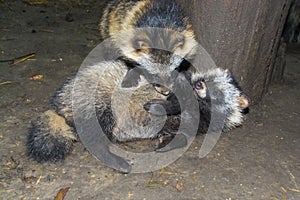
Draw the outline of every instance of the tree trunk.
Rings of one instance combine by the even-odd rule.
[[[233,73],[243,89],[249,96],[251,100],[255,103],[259,101],[267,90],[272,79],[273,71],[279,71],[274,69],[277,53],[283,28],[288,12],[292,0],[273,0],[271,1],[263,0],[190,0],[178,0],[186,11],[191,14],[191,18],[196,32],[198,41],[206,50],[214,60],[218,67],[230,69]]]

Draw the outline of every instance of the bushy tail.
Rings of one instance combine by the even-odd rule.
[[[55,162],[59,160],[63,160],[72,150],[73,144],[78,138],[74,135],[73,129],[68,125],[63,117],[59,116],[56,112],[52,110],[48,110],[39,116],[36,120],[32,122],[29,132],[27,140],[27,154],[31,157],[39,162],[46,161],[51,161]]]

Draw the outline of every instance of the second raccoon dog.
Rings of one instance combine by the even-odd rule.
[[[180,71],[188,69],[188,61],[192,60],[197,51],[197,44],[192,26],[188,18],[177,3],[172,0],[114,0],[108,4],[102,16],[100,26],[102,39],[111,38],[113,44],[121,53],[121,57],[127,64],[129,70],[122,83],[123,87],[130,87],[136,84],[139,77],[139,71],[141,71],[148,81],[156,84],[158,91],[170,88],[175,75],[172,73],[176,70]],[[133,71],[132,68],[138,69]],[[163,85],[168,88],[161,87]]]
[[[244,114],[244,110],[248,108],[249,104],[249,100],[248,99],[242,90],[238,85],[234,77],[228,70],[224,70],[220,68],[216,68],[205,72],[198,72],[188,75],[196,97],[199,103],[199,113],[200,115],[198,129],[198,133],[207,133],[209,131],[227,131],[242,124]],[[168,98],[167,101],[161,100],[153,100],[145,105],[145,109],[155,115],[161,115],[160,110],[155,106],[159,105],[162,106],[171,114],[175,115],[186,109],[180,107],[177,100],[173,98]],[[177,148],[182,146],[180,141],[175,140],[167,147],[163,147],[157,151],[167,151],[171,148]],[[183,133],[188,139],[190,133],[187,131]],[[212,114],[214,115],[214,119],[212,119]],[[177,122],[173,122],[169,124],[173,124]],[[194,121],[191,118],[191,123]],[[192,116],[196,114],[195,112]],[[173,117],[172,119],[177,119]]]
[[[121,142],[138,139],[153,138],[157,137],[164,124],[164,116],[156,116],[152,115],[144,109],[144,104],[154,99],[162,99],[166,100],[166,96],[158,92],[154,89],[153,85],[148,83],[142,75],[137,87],[125,88],[121,87],[121,83],[127,71],[127,67],[122,61],[113,61],[109,62],[102,62],[85,68],[79,71],[76,77],[69,79],[56,93],[53,99],[53,109],[45,112],[33,122],[29,132],[27,144],[28,151],[28,155],[39,161],[52,161],[63,160],[72,150],[73,142],[77,140],[76,128],[74,122],[74,105],[79,111],[81,119],[90,119],[92,111],[96,111],[96,116],[103,131],[110,139]],[[111,155],[114,159],[115,165],[127,172],[129,167],[127,161],[112,154]],[[109,153],[109,149],[103,148],[102,150]],[[74,87],[75,82],[79,83],[78,87]],[[94,101],[90,105],[90,100],[94,97]]]

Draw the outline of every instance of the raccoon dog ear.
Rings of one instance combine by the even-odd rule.
[[[225,75],[231,77],[232,76],[232,72],[228,69],[225,69]]]

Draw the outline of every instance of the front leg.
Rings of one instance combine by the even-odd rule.
[[[150,113],[154,115],[160,116],[167,115],[176,115],[181,113],[181,110],[180,105],[175,95],[171,95],[167,100],[157,99],[153,99],[145,104],[144,105],[144,109]]]
[[[179,133],[177,134],[173,133],[169,133],[165,131],[163,131],[163,133],[159,138],[159,140],[157,144],[156,145],[155,151],[158,152],[165,152],[180,148],[183,148],[187,146],[188,142],[187,137],[185,134]]]
[[[198,113],[193,110],[189,111],[191,112],[184,111],[181,113],[180,126],[179,130],[175,130],[176,132],[171,131],[171,133],[166,131],[163,131],[164,134],[160,137],[159,138],[160,143],[157,146],[156,151],[159,152],[165,152],[181,148],[185,148],[197,133],[199,120],[199,113]],[[168,123],[180,123],[176,120],[170,120],[167,122],[167,127],[173,125]],[[168,118],[172,118],[176,116],[168,116]]]
[[[130,70],[129,68],[121,84],[122,87],[125,88],[129,88],[138,86],[138,84],[140,80],[140,75],[138,71],[134,68],[131,68]]]

